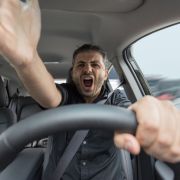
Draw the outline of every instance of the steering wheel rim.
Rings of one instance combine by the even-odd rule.
[[[49,136],[50,135],[62,131],[70,130],[87,129],[119,130],[123,132],[134,134],[137,126],[137,122],[135,116],[133,112],[127,109],[115,106],[94,104],[78,104],[74,105],[70,105],[56,108],[40,112],[29,117],[12,126],[0,135],[0,171],[4,169],[17,155],[24,147],[26,145],[34,140]]]

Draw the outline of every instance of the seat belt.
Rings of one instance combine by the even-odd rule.
[[[60,179],[63,175],[66,169],[70,163],[74,156],[78,150],[83,141],[87,135],[89,131],[90,130],[79,130],[75,132],[75,133],[71,139],[63,154],[60,159],[56,168],[52,176],[49,180],[60,180]],[[109,96],[105,99],[99,101],[95,104],[105,104],[109,98],[110,98],[114,91],[112,91],[107,95]]]
[[[65,150],[62,156],[59,161],[57,166],[52,176],[49,180],[51,179],[52,180],[60,180],[60,179],[63,175],[66,169],[76,153],[85,137],[86,137],[89,131],[90,130],[80,130],[76,131],[68,145]]]

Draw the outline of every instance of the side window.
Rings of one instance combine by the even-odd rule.
[[[149,35],[136,42],[132,45],[130,49],[132,57],[136,61],[145,77],[147,81],[152,94],[160,99],[170,100],[178,107],[180,107],[180,44],[180,24],[175,25],[159,31]]]
[[[109,74],[108,78],[111,86],[113,90],[117,89],[117,88],[121,90],[124,90],[124,88],[123,88],[121,80],[120,80],[118,75],[114,67],[112,66],[109,72]]]
[[[57,84],[66,83],[68,81],[65,79],[56,79],[53,81]]]

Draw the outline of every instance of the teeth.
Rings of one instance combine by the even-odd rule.
[[[84,76],[83,79],[86,80],[92,80],[93,78],[89,76]]]
[[[84,80],[91,80],[93,78],[90,78],[86,77],[88,78],[84,78]]]

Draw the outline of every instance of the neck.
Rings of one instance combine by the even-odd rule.
[[[98,97],[101,92],[101,89],[96,95],[92,96],[85,96],[84,99],[86,103],[91,103]]]
[[[98,97],[96,96],[92,97],[84,97],[85,102],[87,103],[91,103]]]

